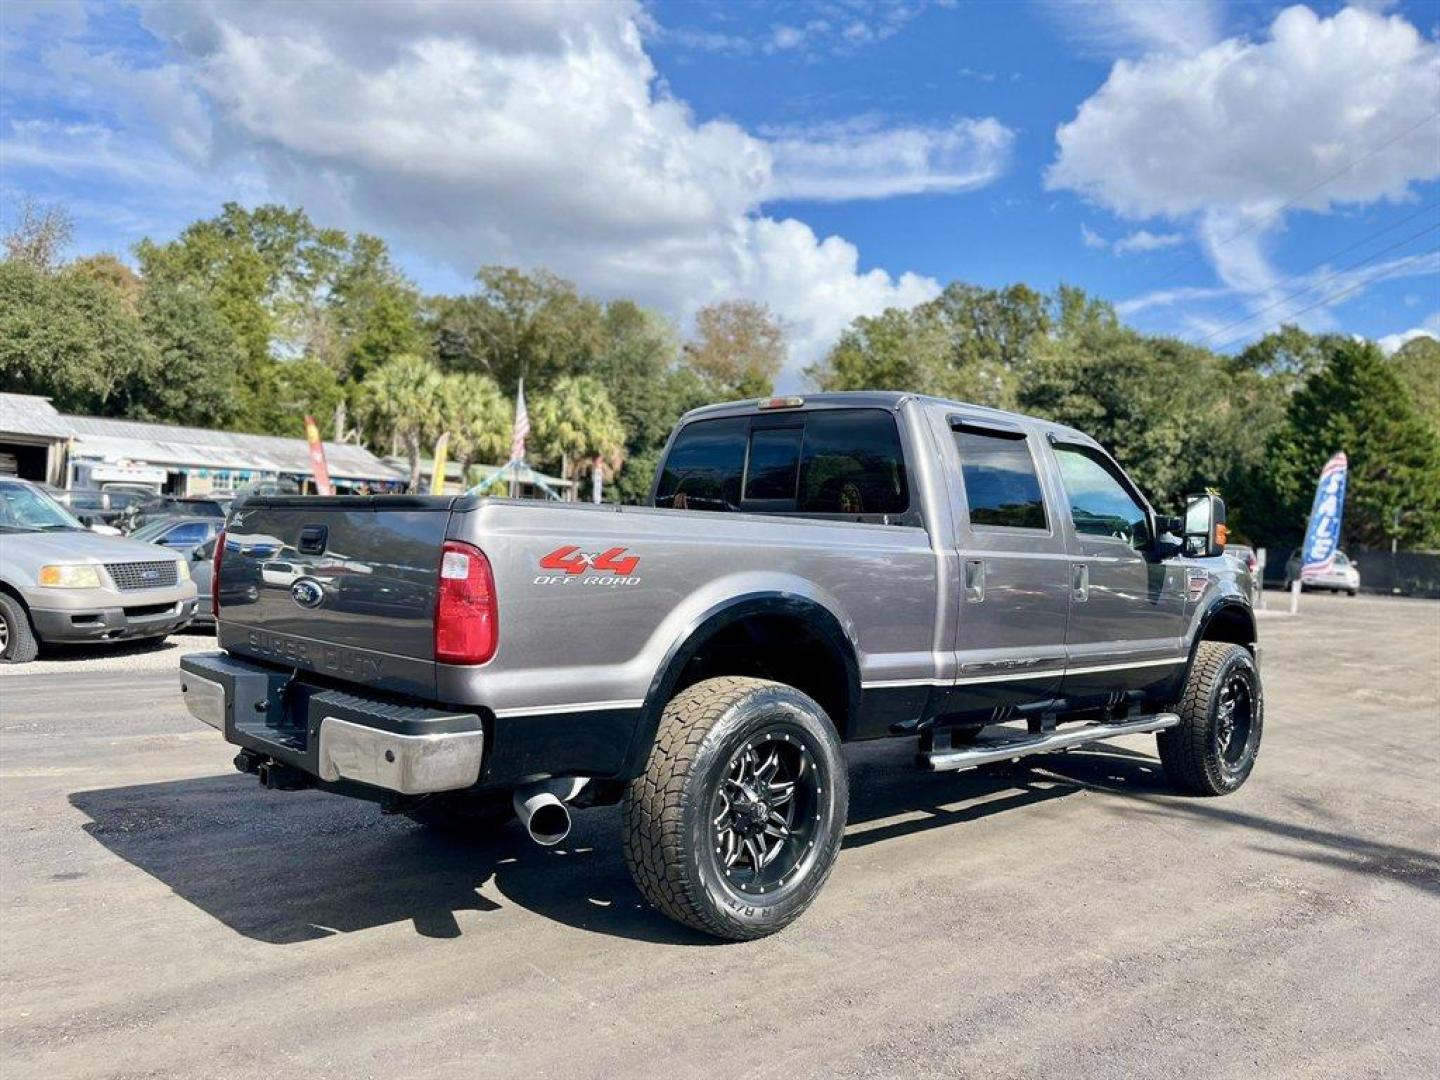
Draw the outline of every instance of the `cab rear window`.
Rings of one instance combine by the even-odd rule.
[[[906,514],[909,504],[908,478],[895,420],[892,414],[878,409],[846,409],[774,416],[693,421],[680,432],[661,472],[654,505],[667,508],[833,515],[858,518]]]

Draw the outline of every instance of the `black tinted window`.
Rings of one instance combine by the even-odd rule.
[[[801,439],[804,429],[798,426],[786,428],[758,429],[752,431],[744,492],[745,500],[778,500],[793,501],[795,497]]]
[[[961,464],[963,484],[972,525],[1041,529],[1048,528],[1043,498],[1033,459],[1026,438],[958,429],[954,433]]]
[[[877,410],[841,410],[810,413],[805,430],[798,509],[803,512],[847,514],[903,514],[908,508],[908,482],[895,419],[890,414]]]
[[[1070,503],[1073,523],[1078,533],[1124,540],[1137,547],[1143,542],[1146,534],[1146,514],[1142,507],[1113,473],[1107,461],[1089,449],[1062,445],[1055,448],[1064,487]]]
[[[655,506],[680,509],[717,510],[737,509],[740,499],[740,489],[749,423],[744,417],[693,422],[680,432],[666,460],[657,489]]]
[[[182,524],[170,530],[162,540],[166,544],[178,546],[199,544],[206,539],[208,528],[202,523],[197,522]]]

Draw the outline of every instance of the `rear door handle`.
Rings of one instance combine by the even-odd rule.
[[[964,567],[964,580],[965,598],[967,603],[979,603],[984,601],[984,564],[982,560],[966,560]]]
[[[1088,564],[1082,563],[1072,564],[1072,597],[1078,602],[1084,602],[1088,600],[1089,588],[1089,571]]]

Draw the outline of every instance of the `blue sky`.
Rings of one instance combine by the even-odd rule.
[[[66,202],[79,222],[77,249],[126,251],[141,235],[164,237],[227,200],[300,203],[320,222],[382,234],[423,288],[456,291],[487,261],[548,266],[602,296],[635,296],[684,324],[698,305],[731,295],[766,300],[791,326],[791,385],[852,317],[926,299],[947,282],[1076,284],[1115,302],[1135,326],[1230,350],[1283,319],[1399,342],[1406,334],[1440,334],[1440,4],[1224,4],[1207,0],[970,2],[830,0],[815,3],[243,4],[94,5],[13,1],[4,6],[0,191],[9,213],[23,195]]]

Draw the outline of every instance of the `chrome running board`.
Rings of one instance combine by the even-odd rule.
[[[952,771],[969,769],[988,764],[1013,760],[1030,755],[1068,749],[1076,746],[1126,735],[1161,731],[1179,725],[1180,717],[1173,713],[1160,713],[1120,722],[1079,724],[1039,735],[1001,730],[983,733],[974,743],[961,747],[934,750],[921,754],[921,762],[932,771]]]

